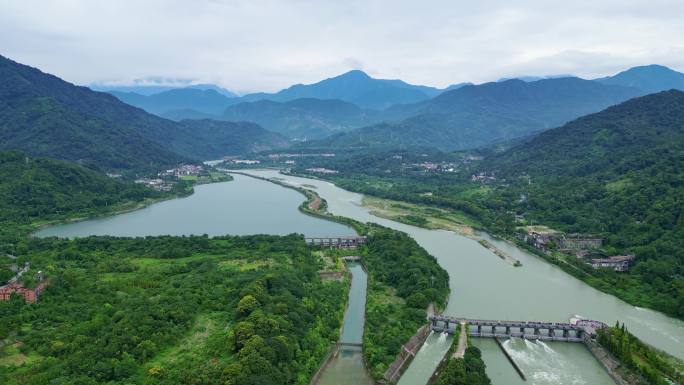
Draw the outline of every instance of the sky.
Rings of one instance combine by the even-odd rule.
[[[213,83],[238,92],[274,91],[296,83],[311,83],[354,69],[360,69],[377,78],[399,78],[410,83],[441,87],[460,82],[480,83],[513,76],[568,74],[589,78],[611,75],[632,66],[657,63],[684,72],[684,0],[467,0],[433,1],[381,0],[185,0],[1,0],[0,5],[0,54],[56,75],[76,84],[153,84]]]

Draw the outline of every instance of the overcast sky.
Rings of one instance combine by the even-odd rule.
[[[588,78],[612,74],[630,66],[657,63],[682,71],[684,67],[684,0],[480,0],[420,1],[264,0],[1,0],[0,5],[0,54],[79,84],[98,82],[129,83],[137,79],[215,83],[236,91],[273,91],[295,83],[311,83],[353,69],[360,69],[377,78],[400,78],[408,82],[441,87],[463,81],[481,82],[522,75],[574,74]]]

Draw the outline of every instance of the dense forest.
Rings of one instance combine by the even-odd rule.
[[[363,254],[363,262],[369,273],[368,298],[364,339],[364,354],[369,370],[374,378],[380,379],[388,367],[394,360],[400,351],[403,344],[425,323],[427,306],[432,303],[439,307],[444,307],[449,293],[448,282],[448,274],[440,267],[435,258],[431,256],[406,234],[372,225],[368,245]]]
[[[93,237],[74,240],[31,239],[20,245],[21,258],[46,271],[50,284],[38,305],[28,305],[18,298],[0,304],[0,337],[8,339],[0,359],[0,383],[7,384],[253,384],[307,384],[339,332],[346,294],[346,284],[336,281],[321,281],[316,274],[319,262],[300,236],[264,236],[207,238],[203,237],[165,237],[129,238]]]
[[[58,218],[67,214],[86,215],[104,211],[108,207],[124,201],[140,202],[145,199],[163,197],[161,193],[140,185],[122,182],[106,176],[100,172],[68,162],[43,158],[35,158],[19,152],[0,153],[0,213],[0,221],[5,222],[9,221],[27,223],[40,219]]]

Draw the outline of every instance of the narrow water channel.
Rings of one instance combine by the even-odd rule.
[[[323,371],[316,385],[370,385],[375,384],[366,371],[361,346],[347,346],[343,344],[361,344],[363,340],[367,284],[367,274],[359,263],[348,263],[348,269],[352,276],[347,307],[345,312],[343,328],[341,333],[339,350]]]

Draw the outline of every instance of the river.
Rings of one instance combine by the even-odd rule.
[[[364,222],[373,222],[408,233],[431,254],[435,256],[443,268],[449,272],[451,293],[445,314],[476,318],[522,320],[538,320],[567,322],[569,317],[576,314],[612,324],[618,319],[626,324],[627,328],[643,340],[680,358],[684,358],[684,322],[666,316],[661,313],[633,306],[589,286],[539,258],[506,242],[481,234],[477,235],[489,241],[501,250],[522,262],[523,267],[513,267],[472,239],[448,231],[424,229],[373,216],[361,205],[362,195],[343,190],[328,182],[282,175],[270,170],[250,171],[255,175],[269,178],[278,177],[296,186],[313,185],[317,193],[327,201],[329,211],[337,215],[348,217]],[[519,362],[528,379],[527,383],[536,385],[567,384],[608,385],[614,383],[582,344],[562,343],[532,343],[516,340],[509,342],[507,349]],[[449,347],[450,340],[433,335],[423,347],[401,381],[402,385],[424,384],[431,371]],[[482,350],[488,373],[496,385],[524,384],[493,341],[474,341]]]
[[[34,234],[40,237],[52,236],[69,237],[96,235],[131,236],[160,235],[223,235],[227,234],[238,235],[261,234],[283,235],[298,233],[311,237],[335,235],[356,235],[353,229],[347,226],[303,214],[297,208],[302,202],[302,195],[297,191],[242,175],[234,175],[234,181],[196,186],[194,194],[187,197],[160,202],[132,212],[85,221],[58,225],[45,228]]]
[[[312,186],[327,202],[329,212],[364,222],[373,222],[408,233],[440,262],[443,268],[449,272],[451,293],[445,314],[476,318],[523,320],[567,321],[574,314],[611,323],[620,319],[636,336],[680,358],[684,358],[684,323],[654,311],[638,308],[598,291],[533,255],[485,234],[479,235],[522,262],[522,267],[513,267],[473,240],[448,231],[424,229],[373,216],[361,204],[362,195],[344,190],[324,181],[280,175],[274,170],[249,171],[260,177],[279,177],[291,184]],[[93,234],[125,235],[188,234],[248,234],[259,233],[282,234],[297,232],[312,236],[350,234],[353,230],[341,225],[306,216],[296,210],[303,198],[297,192],[268,183],[235,174],[235,181],[211,185],[197,186],[194,196],[156,204],[141,210],[112,217],[52,227],[41,231],[36,235],[81,236]],[[507,343],[507,349],[518,360],[530,385],[567,384],[608,385],[613,383],[583,345],[567,343],[536,343],[514,340]],[[402,385],[423,384],[449,346],[450,339],[432,334],[400,381]],[[496,385],[523,383],[493,341],[482,340],[473,342],[481,347],[489,375]]]

